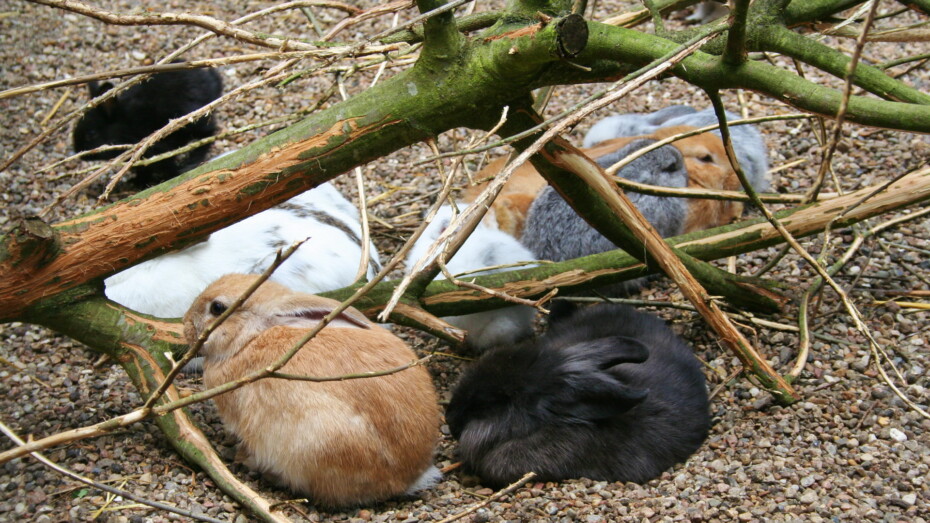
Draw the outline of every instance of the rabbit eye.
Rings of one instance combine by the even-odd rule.
[[[714,159],[712,155],[708,154],[706,155],[702,156],[698,159],[702,162],[707,163],[713,163]]]
[[[209,311],[212,316],[218,316],[225,312],[228,308],[226,305],[218,301],[213,301],[210,305]]]

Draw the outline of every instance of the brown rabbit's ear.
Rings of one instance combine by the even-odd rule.
[[[312,303],[305,303],[286,312],[280,312],[275,315],[274,324],[303,328],[310,328],[321,322],[323,318],[335,309],[335,305]],[[356,309],[348,308],[335,317],[328,325],[336,327],[370,329],[371,325],[370,321]]]

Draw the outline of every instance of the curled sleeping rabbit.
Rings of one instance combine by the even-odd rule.
[[[503,486],[519,478],[532,470],[541,482],[583,477],[596,480],[646,482],[695,452],[707,436],[710,420],[705,378],[690,348],[659,319],[623,305],[598,305],[585,309],[554,305],[548,332],[538,340],[495,348],[466,370],[454,391],[445,416],[452,434],[458,441],[458,455],[469,472],[476,474],[489,486]]]
[[[495,345],[512,343],[525,337],[532,335],[535,310],[529,306],[517,305],[483,312],[443,318],[449,323],[467,331],[466,343],[475,349],[484,350]],[[514,238],[484,223],[480,223],[446,266],[453,275],[483,268],[536,260],[532,254]],[[408,273],[417,261],[424,256],[430,246],[448,226],[453,216],[453,209],[448,205],[443,205],[408,254],[406,264]],[[474,276],[493,273],[502,270],[498,269],[468,274]]]
[[[218,98],[222,91],[222,81],[218,71],[210,68],[155,73],[147,80],[133,86],[107,101],[87,111],[77,123],[73,133],[74,148],[77,152],[86,151],[105,145],[136,144],[174,119],[180,118]],[[211,145],[205,144],[183,155],[165,159],[150,165],[134,168],[133,185],[143,188],[160,183],[202,163]],[[212,115],[206,115],[166,136],[147,149],[144,156],[151,157],[179,148],[191,142],[212,136],[216,131],[216,125]],[[91,99],[99,96],[113,87],[111,83],[89,82],[88,88]],[[110,151],[83,156],[90,161],[114,158],[123,151]]]
[[[439,413],[435,391],[429,373],[420,365],[393,374],[369,378],[317,383],[276,378],[265,378],[214,398],[225,428],[240,439],[240,453],[248,457],[245,463],[292,490],[324,506],[342,506],[376,501],[426,488],[440,477],[431,461],[439,434]],[[340,303],[326,298],[295,292],[273,282],[266,282],[212,334],[202,348],[205,386],[211,388],[261,369],[278,359]],[[349,307],[315,336],[280,370],[284,373],[320,377],[329,377],[392,369],[416,361],[416,355],[402,340],[366,319],[358,310]],[[230,274],[211,284],[194,302],[184,318],[185,336],[190,344],[258,278],[254,275]]]
[[[357,209],[330,184],[326,183],[290,199],[283,204],[270,208],[214,233],[205,241],[133,266],[106,279],[105,292],[108,298],[136,311],[160,317],[171,318],[182,316],[200,292],[216,279],[227,273],[262,273],[275,258],[277,251],[297,241],[310,238],[274,272],[271,279],[299,292],[316,293],[340,288],[352,284],[361,260],[361,226]],[[375,246],[369,243],[368,278],[373,277],[380,267]]]

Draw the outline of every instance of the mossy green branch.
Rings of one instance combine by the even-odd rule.
[[[767,51],[776,52],[799,60],[839,78],[844,78],[851,59],[845,54],[831,47],[781,26],[774,25],[758,33],[756,40],[758,47],[753,51]],[[886,75],[881,69],[860,62],[857,66],[853,80],[853,84],[885,99],[918,104],[930,104],[930,96]]]
[[[736,68],[726,66],[718,57],[700,51],[682,60],[672,71],[675,76],[709,91],[744,88],[762,93],[805,111],[829,117],[836,115],[842,99],[840,91],[819,85],[801,78],[790,72],[765,63],[748,61]],[[587,49],[577,58],[583,63],[589,61],[602,63],[605,59],[612,58],[619,68],[632,64],[640,66],[665,53],[671,52],[678,44],[669,40],[627,29],[594,23],[589,23],[590,34]],[[919,132],[930,133],[930,106],[880,100],[858,96],[850,97],[846,120],[863,125]]]

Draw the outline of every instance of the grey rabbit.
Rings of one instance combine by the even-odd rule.
[[[660,128],[678,126],[703,127],[719,123],[712,108],[697,111],[689,106],[670,106],[649,115],[633,114],[622,114],[609,117],[597,122],[587,133],[583,142],[585,149],[602,142],[616,137],[649,134]],[[730,126],[730,132],[737,158],[751,185],[758,191],[765,191],[769,189],[767,150],[762,135],[755,126],[751,125]],[[739,116],[730,112],[726,112],[727,121],[738,120]],[[720,137],[719,129],[712,132]],[[636,122],[636,126],[629,123]]]
[[[204,68],[155,73],[147,80],[133,86],[102,104],[87,111],[78,122],[73,133],[74,149],[78,152],[90,150],[104,145],[135,144],[175,119],[186,115],[218,98],[222,91],[222,79],[215,69]],[[205,144],[183,155],[165,159],[150,165],[133,169],[133,185],[143,188],[160,183],[202,163],[210,148],[210,144]],[[143,156],[151,157],[179,148],[191,142],[211,136],[216,133],[216,124],[212,115],[206,115],[168,135],[151,146]],[[111,83],[88,82],[89,97],[94,98],[114,87]],[[122,151],[110,151],[84,156],[85,160],[111,159]]]
[[[548,186],[540,192],[529,209],[521,242],[540,260],[561,261],[616,249],[615,245],[580,217],[552,187]],[[683,156],[678,150],[670,146],[664,146],[637,159],[617,172],[619,176],[638,182],[679,188],[687,186],[688,176]],[[682,233],[688,211],[687,200],[680,198],[665,198],[629,191],[627,196],[664,238]],[[643,139],[634,141],[614,152],[603,156],[595,160],[603,167],[607,167],[631,153],[656,141]],[[604,290],[611,295],[624,295],[645,285],[645,280],[637,279],[611,286]]]
[[[706,438],[710,425],[709,404],[705,378],[691,349],[658,318],[623,305],[597,305],[581,310],[563,301],[553,307],[548,332],[538,340],[495,348],[466,371],[455,388],[445,416],[451,433],[458,441],[458,454],[467,471],[478,475],[487,486],[499,487],[520,478],[525,472],[534,471],[541,482],[583,477],[596,480],[645,482],[692,455]]]

